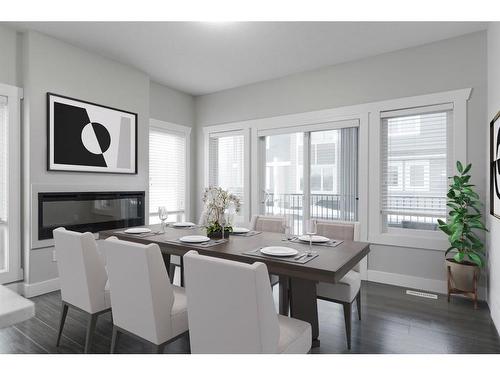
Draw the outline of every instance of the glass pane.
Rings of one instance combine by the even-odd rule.
[[[160,222],[158,215],[158,207],[162,206],[166,207],[170,214],[167,220],[169,222],[181,221],[185,220],[185,198],[186,164],[186,138],[184,134],[171,132],[163,129],[155,128],[151,128],[149,138],[149,180],[150,184],[149,197],[149,208],[150,224],[155,224]]]
[[[451,112],[435,112],[416,115],[387,118],[382,121],[382,215],[384,222],[384,229],[397,228],[428,230],[438,230],[437,219],[446,219],[446,206],[448,150],[448,128],[451,124]]]
[[[7,266],[6,262],[7,256],[7,240],[8,236],[7,217],[8,188],[7,177],[8,165],[7,167],[8,159],[7,151],[8,149],[8,135],[7,131],[8,127],[8,114],[7,97],[0,96],[0,272],[5,270]]]
[[[265,214],[270,215],[289,215],[293,223],[292,233],[302,233],[303,205],[303,191],[302,187],[303,167],[302,163],[303,149],[303,133],[288,134],[268,136],[265,139],[266,150],[265,167],[265,177],[266,175],[265,188],[266,194],[264,206]]]
[[[357,128],[343,128],[345,129],[311,132],[311,176],[310,185],[311,189],[310,212],[312,218],[331,220],[357,220]]]
[[[237,221],[242,220],[243,211],[245,210],[244,193],[244,134],[231,135],[209,138],[209,185],[220,187],[235,195],[240,199],[241,205],[240,217],[234,219]]]

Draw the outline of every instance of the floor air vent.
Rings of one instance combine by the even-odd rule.
[[[433,299],[438,299],[438,296],[435,294],[423,292],[411,290],[406,290],[406,294],[424,298]]]

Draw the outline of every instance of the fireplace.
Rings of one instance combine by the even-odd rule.
[[[38,192],[38,240],[53,239],[52,231],[58,227],[64,227],[69,230],[81,232],[96,232],[104,230],[144,225],[145,221],[145,191],[132,192]]]

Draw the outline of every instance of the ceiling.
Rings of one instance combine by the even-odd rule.
[[[223,23],[207,22],[22,22],[10,25],[20,30],[33,29],[132,66],[145,72],[155,81],[193,95],[200,95],[354,60],[449,38],[486,29],[486,23],[478,22],[260,22],[227,22]]]

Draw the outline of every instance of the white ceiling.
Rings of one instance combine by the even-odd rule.
[[[145,72],[155,81],[190,94],[199,95],[310,70],[441,40],[485,29],[486,23],[474,22],[245,22],[213,23],[209,22],[24,22],[11,25],[19,29],[33,29],[135,67]]]

